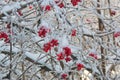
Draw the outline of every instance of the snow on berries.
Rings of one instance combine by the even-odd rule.
[[[43,49],[45,52],[49,52],[47,51],[51,50],[51,46],[50,43],[46,43],[43,45]]]
[[[71,36],[76,36],[76,29],[73,29],[71,33]]]
[[[50,30],[50,29],[44,26],[41,26],[38,32],[39,37],[43,38],[46,37],[46,34],[51,31]]]
[[[116,11],[112,10],[110,12],[111,16],[112,16],[116,15]]]
[[[77,68],[78,72],[79,71],[83,68],[84,68],[84,65],[80,63],[78,63],[76,64]]]
[[[72,60],[71,57],[67,56],[65,59],[66,62],[68,62]]]
[[[33,9],[33,5],[29,5],[29,9],[32,10]]]
[[[72,5],[75,6],[79,4],[77,3],[82,1],[81,0],[71,0]]]
[[[45,11],[50,11],[51,10],[51,6],[49,5],[47,5],[42,8],[44,9],[45,7]]]
[[[63,47],[63,51],[66,56],[71,56],[72,53],[70,48],[68,47]]]
[[[61,8],[63,8],[64,7],[64,3],[59,1],[55,1],[56,4]]]
[[[94,59],[98,59],[98,57],[95,50],[92,49],[89,53],[89,55],[88,53],[89,57],[92,57]]]
[[[59,61],[64,59],[64,55],[63,52],[59,52],[61,53],[57,54],[57,60],[59,60]]]
[[[50,2],[46,0],[45,2],[44,0],[41,4],[41,9],[44,11],[50,11],[52,7],[49,3]]]
[[[65,73],[63,73],[62,75],[61,73],[61,78],[64,79],[65,79],[69,76]]]
[[[9,42],[9,36],[4,32],[0,32],[0,39],[4,39],[4,42]]]
[[[63,2],[62,4],[61,2],[58,6],[61,8],[65,7],[64,6]]]
[[[17,12],[19,16],[23,16],[23,14],[21,10],[17,10]]]
[[[120,36],[120,28],[116,28],[114,34],[112,35],[116,38]]]
[[[58,40],[54,39],[52,39],[52,40],[48,42],[43,45],[43,51],[47,52],[51,50],[52,47],[57,46],[58,46]]]
[[[58,54],[57,55],[57,60],[61,61],[59,60],[66,60],[64,61],[68,62],[72,60],[71,55],[72,55],[71,48],[67,47],[63,47],[62,50],[63,51]]]
[[[90,53],[89,56],[95,58],[93,59],[98,59],[97,55],[93,53]]]

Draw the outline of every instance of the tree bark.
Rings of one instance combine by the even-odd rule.
[[[106,69],[105,56],[104,49],[101,45],[100,47],[101,53],[101,66],[102,70],[104,77],[103,75],[103,80],[105,80],[104,76],[106,75]],[[103,31],[104,29],[104,25],[101,19],[99,17],[98,19],[98,26],[100,31]],[[101,14],[101,11],[99,10],[96,11],[100,14]],[[100,5],[97,5],[97,7],[100,7]],[[103,42],[103,37],[101,37],[101,38]],[[99,2],[100,2],[100,0],[96,0]]]

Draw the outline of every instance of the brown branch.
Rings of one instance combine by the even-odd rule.
[[[101,45],[100,47],[101,53],[101,58],[102,64],[101,62],[102,71],[105,77],[106,73],[106,67],[105,56],[104,49]],[[101,19],[99,18],[98,17],[98,22],[99,30],[102,31],[104,30],[104,25]],[[100,14],[101,14],[101,11],[99,10],[96,11]],[[99,3],[97,6],[98,7],[100,7]],[[97,0],[97,2],[100,2],[100,0]],[[104,76],[103,79],[104,80],[105,80]],[[101,38],[102,40],[104,39],[102,38]]]

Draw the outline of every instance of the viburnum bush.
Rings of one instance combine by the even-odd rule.
[[[0,80],[6,80],[4,79],[13,80],[119,80],[120,78],[120,38],[120,25],[119,21],[120,5],[120,0],[0,0],[0,71]]]

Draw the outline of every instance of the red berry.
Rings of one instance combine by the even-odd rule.
[[[51,6],[49,5],[48,4],[45,8],[46,11],[50,11],[51,10]]]
[[[12,24],[8,23],[6,27],[9,29],[12,27],[10,25]]]
[[[66,79],[68,75],[65,73],[64,73],[60,76],[64,79]]]
[[[88,55],[94,58],[94,59],[98,59],[97,55],[93,53],[91,53]]]
[[[82,1],[81,0],[71,0],[72,5],[75,6],[79,4],[77,3]]]
[[[9,36],[4,32],[0,32],[0,40],[1,38],[5,39],[4,42],[9,42]]]
[[[43,49],[45,52],[49,52],[47,51],[51,50],[51,46],[50,43],[46,43],[47,44],[44,44]]]
[[[2,32],[0,32],[0,38],[8,38],[8,35],[6,33]]]
[[[113,16],[116,15],[116,11],[112,11],[109,13]]]
[[[50,11],[51,10],[51,6],[49,5],[45,5],[47,6],[42,6],[41,8],[43,11],[45,7],[45,11]]]
[[[65,58],[66,62],[72,61],[71,60],[71,58],[69,57],[67,57]]]
[[[22,10],[18,10],[17,13],[21,16],[23,16],[22,12],[20,11]]]
[[[83,67],[84,69],[84,65],[80,63],[77,64],[77,69],[78,71],[82,69]]]
[[[29,5],[29,9],[33,9],[33,6],[31,5]]]
[[[64,59],[64,55],[61,51],[61,53],[57,54],[57,60],[59,60],[59,61]]]
[[[75,0],[78,2],[82,2],[82,0]]]
[[[68,47],[64,47],[63,50],[65,55],[67,56],[71,56],[72,53],[70,48]]]
[[[58,6],[61,8],[65,7],[64,6],[63,2],[62,4],[61,2]]]
[[[71,0],[72,5],[74,6],[78,5],[78,2],[75,0]]]
[[[119,36],[120,36],[120,32],[115,32],[113,36],[116,38]]]
[[[43,26],[39,29],[38,34],[41,38],[46,37],[47,32],[49,32],[49,29]]]
[[[58,46],[58,40],[54,39],[53,38],[50,42],[50,43],[52,47],[57,46]]]
[[[72,36],[76,36],[76,31],[77,30],[73,29],[71,35]]]

